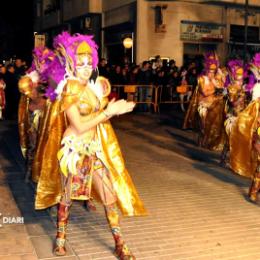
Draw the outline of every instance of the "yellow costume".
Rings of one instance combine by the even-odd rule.
[[[42,115],[42,107],[45,103],[45,100],[44,100],[36,94],[36,87],[31,78],[30,74],[24,76],[20,79],[18,84],[21,95],[19,103],[18,112],[18,122],[20,142],[21,150],[24,157],[26,159],[27,165],[26,181],[29,181],[31,179],[32,169],[32,165],[35,153],[37,141],[39,125]]]
[[[18,110],[18,123],[19,137],[21,150],[24,158],[26,158],[27,151],[28,147],[28,136],[29,122],[28,109],[29,103],[29,99],[26,95],[22,94],[21,93]]]
[[[248,105],[246,109],[239,114],[237,119],[232,129],[230,136],[230,165],[233,171],[243,176],[253,178],[257,167],[257,153],[253,146],[253,138],[257,128],[257,122],[259,115],[259,111],[260,105],[259,101],[254,101]]]
[[[211,96],[204,96],[204,89],[206,84],[208,80],[206,76],[200,76],[198,79],[198,85],[195,90],[193,96],[191,100],[184,120],[183,129],[190,128],[200,128],[201,134],[200,145],[205,148],[212,150],[221,150],[223,147],[225,135],[223,130],[224,112],[224,102],[223,95],[217,95],[216,96],[214,92]],[[202,122],[198,125],[198,121]]]
[[[66,119],[64,113],[60,113],[60,103],[58,100],[53,103],[48,101],[43,115],[43,119],[40,126],[40,130],[37,148],[33,165],[32,175],[33,181],[37,182],[37,188],[35,204],[35,209],[44,209],[54,205],[58,203],[60,199],[61,195],[61,184],[59,168],[59,164],[57,158],[57,152],[60,147],[61,140],[64,132],[66,128]]]
[[[60,104],[60,108],[58,104],[52,104],[58,109],[52,112],[51,118],[51,123],[46,124],[49,129],[46,133],[45,140],[42,136],[42,143],[49,147],[48,152],[44,151],[46,157],[42,159],[43,169],[51,165],[55,165],[55,169],[45,171],[41,169],[40,178],[37,190],[36,209],[41,209],[49,207],[55,204],[59,201],[61,193],[61,183],[56,180],[60,178],[58,175],[58,160],[54,157],[57,152],[57,145],[61,139],[65,126],[65,120],[63,111],[73,104],[79,102],[79,109],[81,109],[81,113],[85,113],[86,119],[95,116],[103,111],[104,106],[108,103],[107,97],[102,98],[99,106],[97,98],[93,92],[86,87],[81,85],[78,80],[68,80],[66,89],[62,95],[61,101],[54,101]],[[96,155],[104,164],[110,173],[114,190],[118,199],[117,203],[125,216],[141,215],[145,215],[146,212],[129,175],[126,169],[117,139],[109,120],[98,125],[94,131],[88,131],[83,137],[85,141],[81,143],[91,144],[93,136],[95,136],[95,144],[91,149],[96,152],[97,143],[100,150]],[[61,171],[66,176],[69,169],[74,172],[78,162],[82,162],[85,155],[80,153],[83,147],[79,145],[74,157],[79,157],[71,161],[66,156],[68,145],[60,149],[58,154],[61,164]],[[72,135],[71,138],[65,138],[64,143],[69,139],[73,144],[75,139]],[[102,84],[108,85],[106,79],[101,79]],[[46,199],[48,194],[52,199]],[[77,137],[75,141],[81,141]],[[59,119],[64,117],[64,121]],[[53,185],[50,185],[50,180]],[[84,97],[82,94],[84,90]],[[87,94],[88,99],[85,98]]]

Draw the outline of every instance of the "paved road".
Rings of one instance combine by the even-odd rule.
[[[229,171],[218,166],[218,154],[201,150],[195,145],[193,133],[174,128],[168,118],[160,117],[153,115],[130,115],[113,120],[118,136],[128,168],[139,192],[149,212],[149,216],[145,217],[122,218],[122,229],[126,240],[138,259],[160,259],[164,260],[187,259],[207,260],[224,259],[260,259],[260,227],[260,206],[247,202],[245,198],[250,181],[234,174]],[[0,143],[1,151],[0,162],[2,170],[0,174],[0,188],[2,196],[0,198],[0,212],[5,215],[24,217],[25,224],[4,224],[0,229],[0,259],[21,260],[48,259],[57,258],[52,255],[52,244],[55,234],[55,217],[48,211],[33,211],[33,188],[23,183],[23,164],[18,150],[17,139],[15,129],[1,124],[0,129],[1,136]],[[115,259],[112,254],[113,246],[113,241],[107,225],[102,207],[98,205],[97,212],[88,212],[83,208],[81,203],[74,203],[70,220],[68,236],[68,256],[58,258],[63,260],[82,259]]]

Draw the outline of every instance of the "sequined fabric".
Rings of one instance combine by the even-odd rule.
[[[48,147],[43,150],[43,156],[41,172],[37,190],[36,205],[37,209],[50,207],[58,202],[61,196],[61,184],[59,181],[57,153],[60,148],[63,132],[64,134],[65,120],[61,121],[63,112],[67,108],[71,105],[78,103],[80,98],[84,94],[80,91],[84,90],[84,86],[80,85],[78,81],[73,80],[68,82],[63,97],[59,104],[53,104],[54,108],[49,112],[51,115],[49,119],[50,123],[46,123],[47,131],[45,130],[41,141]],[[131,179],[126,169],[123,157],[116,137],[112,127],[109,121],[99,124],[96,128],[91,131],[88,131],[89,136],[86,142],[94,136],[96,137],[100,145],[100,152],[96,154],[98,159],[104,164],[110,175],[109,177],[113,186],[113,188],[117,198],[117,203],[123,214],[127,216],[142,215],[146,215],[147,213]],[[91,113],[85,115],[86,119],[93,117],[102,112],[103,108],[107,103],[107,97],[99,101],[91,89],[86,89],[86,94],[87,103],[91,108]]]

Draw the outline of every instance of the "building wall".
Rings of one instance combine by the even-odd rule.
[[[63,17],[64,21],[68,20],[74,17],[80,16],[89,12],[89,1],[87,0],[65,0],[67,1],[63,1]]]
[[[103,12],[104,12],[114,9],[121,7],[125,5],[127,5],[131,3],[136,2],[136,0],[103,0],[102,5]]]
[[[89,11],[92,13],[102,13],[102,0],[90,0],[89,3]]]
[[[103,27],[106,27],[122,23],[130,21],[132,16],[131,12],[131,8],[130,5],[126,5],[113,9],[108,10],[103,12],[104,17],[103,22]]]
[[[212,6],[209,9],[207,5],[189,3],[171,2],[167,2],[167,8],[163,14],[164,18],[163,19],[166,26],[166,32],[162,33],[155,33],[154,10],[152,7],[157,4],[161,4],[159,1],[150,3],[144,0],[138,1],[137,28],[137,63],[141,62],[152,56],[159,55],[175,59],[178,65],[182,65],[183,61],[183,41],[180,40],[180,20],[201,21],[217,23],[222,23],[224,18],[222,8],[217,6]]]
[[[180,24],[181,20],[185,20],[203,22],[209,22],[227,25],[223,28],[224,38],[222,43],[217,43],[217,50],[223,62],[227,49],[227,43],[229,39],[229,25],[232,24],[244,25],[244,19],[242,12],[235,9],[226,9],[221,6],[192,3],[182,2],[165,2],[159,1],[151,2],[144,0],[137,0],[137,48],[136,59],[138,64],[152,56],[159,55],[175,59],[178,66],[183,65],[183,60],[184,42],[180,38]],[[167,4],[167,9],[163,11],[163,23],[166,24],[166,32],[162,33],[155,33],[154,11],[153,7],[156,5],[161,5],[163,4]],[[255,13],[255,16],[249,16],[248,25],[256,26],[260,26],[260,14]],[[260,6],[260,1],[258,0],[254,2]],[[250,5],[255,1],[250,1]],[[240,1],[234,1],[237,3]]]
[[[230,8],[226,9],[223,6],[199,4],[200,0],[194,0],[190,2],[184,1],[158,1],[136,0],[63,0],[64,5],[62,10],[42,17],[35,20],[35,27],[36,31],[43,30],[59,25],[62,19],[65,22],[71,19],[89,13],[102,13],[102,27],[107,27],[135,20],[135,16],[130,4],[137,3],[137,13],[135,45],[136,55],[136,62],[140,63],[150,57],[158,54],[175,59],[179,66],[183,64],[184,43],[180,38],[180,24],[181,20],[185,20],[226,24],[224,31],[224,39],[223,43],[219,43],[217,49],[221,56],[224,57],[227,51],[227,43],[229,39],[230,24],[243,25],[244,23],[243,9]],[[154,10],[152,7],[159,4],[168,5],[167,9],[163,13],[164,22],[166,25],[166,33],[155,33]],[[251,9],[248,19],[248,26],[260,26],[260,14]],[[227,3],[244,4],[245,0],[221,0]],[[49,0],[42,0],[42,12],[51,1]],[[255,5],[260,7],[260,0],[249,0],[250,5]],[[211,1],[212,3],[222,1]],[[37,2],[41,0],[34,0]]]
[[[240,4],[244,5],[245,4],[245,0],[221,0],[219,1],[219,0],[215,2],[218,2],[229,3]],[[249,0],[249,4],[251,5],[260,6],[260,4],[259,0]],[[213,2],[215,1],[210,1]]]
[[[227,12],[228,12],[227,16],[230,17],[230,24],[243,25],[244,23],[244,14],[243,10],[233,9],[228,9]],[[258,13],[249,12],[248,21],[248,25],[251,26],[259,26],[260,24],[260,14]],[[260,0],[259,1],[260,3]]]

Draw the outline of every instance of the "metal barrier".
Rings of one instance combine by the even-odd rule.
[[[160,105],[163,104],[180,104],[181,106],[182,111],[185,111],[184,104],[185,103],[189,103],[192,94],[192,90],[193,86],[191,85],[185,85],[174,87],[175,86],[171,86],[167,85],[169,86],[158,86],[157,94],[158,96],[158,102],[157,100],[158,108],[158,113],[160,110]],[[186,102],[185,99],[184,101],[185,97],[187,97]]]
[[[114,98],[119,99],[123,98],[128,100],[129,101],[133,101],[137,104],[143,104],[152,105],[155,112],[159,111],[158,110],[158,87],[157,87],[153,85],[112,85],[111,87],[111,91],[110,98]]]

